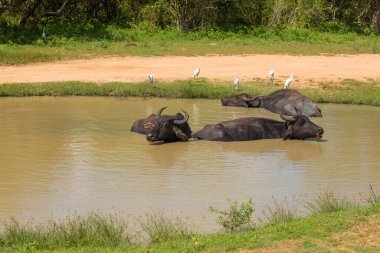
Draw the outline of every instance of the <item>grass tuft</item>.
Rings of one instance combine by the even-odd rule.
[[[371,205],[375,205],[380,204],[380,196],[375,190],[372,184],[371,186],[370,184],[369,189],[370,187],[369,191],[368,196],[364,196],[364,199],[367,204]]]
[[[292,203],[289,203],[286,198],[281,202],[278,201],[274,198],[272,198],[273,202],[272,206],[267,206],[267,210],[262,211],[265,218],[265,223],[271,225],[280,224],[278,223],[288,222],[293,220],[297,218],[298,212],[298,206],[299,202],[294,199],[293,199]]]
[[[305,206],[310,212],[315,213],[331,213],[345,210],[357,207],[358,205],[354,202],[349,200],[345,197],[340,197],[332,192],[330,191],[325,191],[327,192],[322,192],[317,198],[311,201],[305,202]]]
[[[149,237],[146,241],[153,243],[160,243],[179,239],[190,238],[194,233],[189,230],[184,222],[181,218],[173,218],[175,219],[165,217],[162,212],[158,212],[150,214],[146,214],[145,217],[140,219],[139,222],[142,229],[143,234],[145,234]]]
[[[12,218],[4,223],[3,231],[0,235],[0,246],[5,247],[26,247],[30,250],[41,250],[45,249],[48,250],[60,248],[71,248],[88,246],[97,247],[113,247],[130,244],[130,239],[127,233],[127,225],[125,221],[114,215],[104,216],[92,213],[86,216],[81,216],[77,215],[72,217],[68,217],[64,220],[56,221],[52,220],[45,224],[22,224]]]

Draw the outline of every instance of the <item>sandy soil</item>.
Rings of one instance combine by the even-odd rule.
[[[266,78],[268,71],[273,68],[278,82],[283,83],[290,73],[294,73],[296,80],[294,84],[300,87],[313,84],[310,80],[317,82],[326,81],[338,81],[342,79],[352,79],[363,80],[367,78],[380,79],[380,55],[371,55],[313,56],[267,55],[232,56],[210,56],[188,57],[175,56],[153,57],[122,57],[100,58],[88,60],[79,60],[34,64],[19,66],[0,66],[0,83],[38,82],[59,81],[88,81],[100,83],[112,81],[138,82],[145,81],[148,73],[153,74],[156,80],[169,81],[192,78],[193,72],[196,67],[201,67],[200,77],[215,80],[227,80],[232,82],[232,75],[238,75],[241,81],[250,80],[256,78]]]

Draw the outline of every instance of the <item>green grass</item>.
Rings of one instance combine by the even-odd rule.
[[[110,26],[98,31],[90,33],[85,31],[61,31],[55,28],[49,33],[49,28],[45,28],[48,32],[48,37],[44,41],[40,37],[40,30],[33,30],[23,37],[15,32],[8,36],[4,36],[0,41],[0,64],[20,64],[67,59],[92,58],[102,56],[121,56],[132,55],[151,56],[174,55],[188,56],[216,54],[221,55],[264,54],[289,54],[298,55],[380,53],[380,37],[372,35],[364,36],[353,33],[331,33],[302,29],[280,29],[276,30],[255,28],[248,30],[229,32],[216,30],[185,33],[174,30],[146,29],[126,29]]]
[[[367,204],[371,205],[375,205],[380,204],[380,196],[375,190],[372,185],[370,185],[370,189],[368,194],[363,195],[362,197]]]
[[[4,223],[0,230],[0,252],[7,252],[219,252],[234,251],[240,249],[260,249],[277,245],[287,245],[290,241],[297,242],[297,251],[327,252],[344,242],[353,241],[342,233],[361,223],[365,231],[371,227],[370,220],[380,219],[380,203],[371,201],[365,206],[351,205],[340,208],[328,209],[327,213],[319,210],[304,217],[292,217],[288,220],[288,214],[275,222],[269,221],[265,224],[244,230],[222,232],[205,235],[191,233],[180,218],[171,219],[167,218],[161,213],[154,213],[139,219],[141,230],[136,232],[133,228],[127,227],[127,222],[116,215],[103,216],[92,213],[86,216],[74,216],[58,221],[51,221],[41,224],[30,223],[22,224],[13,219],[11,219]],[[377,252],[380,248],[380,242],[368,248],[358,242],[352,246],[363,252]],[[323,192],[312,202],[326,202],[326,195],[331,196],[331,192]],[[342,198],[333,198],[329,197],[327,202],[338,207],[342,202]],[[372,198],[379,195],[371,185],[367,198]],[[271,210],[279,210],[280,202],[275,202]],[[237,204],[230,206],[228,213],[237,209]],[[144,240],[143,234],[144,232],[149,236],[149,240]],[[247,202],[248,206],[253,207],[252,202]],[[139,243],[142,237],[144,244]],[[245,216],[244,212],[237,214]],[[281,207],[284,211],[287,207]]]
[[[330,213],[344,210],[356,207],[358,205],[352,201],[351,201],[344,197],[340,197],[332,192],[328,191],[321,194],[315,199],[306,203],[305,206],[310,212],[315,213]]]
[[[273,202],[272,205],[268,205],[266,209],[266,210],[263,211],[263,215],[265,218],[265,223],[273,225],[281,223],[286,222],[292,221],[296,219],[299,213],[298,208],[299,201],[297,201],[294,197],[292,202],[290,203],[286,198],[282,201],[280,202],[274,198],[272,198]]]
[[[140,226],[142,229],[142,235],[146,235],[148,237],[143,236],[144,240],[151,243],[156,243],[179,239],[190,238],[194,233],[189,230],[183,220],[179,218],[168,218],[164,216],[163,212],[155,212],[157,213],[146,214],[144,218],[139,219]]]
[[[125,97],[129,96],[148,97],[185,98],[199,98],[216,99],[233,95],[237,93],[246,92],[255,95],[266,95],[282,87],[269,85],[267,81],[259,80],[241,83],[241,88],[236,92],[228,82],[213,82],[205,79],[201,79],[196,81],[191,80],[177,81],[170,83],[158,82],[153,85],[146,83],[130,83],[112,82],[100,85],[95,83],[65,82],[38,83],[32,84],[27,83],[15,84],[6,84],[0,85],[0,97],[11,96],[66,96],[70,95],[85,96],[108,96]],[[314,101],[320,103],[359,104],[380,106],[380,85],[375,81],[362,82],[350,80],[346,80],[339,83],[322,83],[317,85],[317,88],[297,89],[303,94],[307,96]]]
[[[125,244],[129,244],[130,240],[127,234],[128,228],[127,223],[123,220],[114,215],[104,216],[92,213],[86,216],[81,216],[77,215],[61,221],[50,221],[46,224],[21,224],[13,218],[3,224],[3,230],[0,236],[0,248],[15,248],[27,250],[32,250],[62,248],[71,248],[91,246],[94,247],[110,247],[121,246]]]
[[[194,235],[189,237],[175,238],[170,238],[165,241],[152,243],[145,245],[129,244],[127,239],[118,245],[97,244],[89,238],[80,237],[72,243],[65,244],[66,241],[57,241],[49,235],[44,236],[39,234],[33,235],[38,237],[29,236],[30,240],[15,238],[15,236],[11,237],[14,241],[7,244],[1,243],[4,236],[0,236],[0,249],[4,252],[220,252],[233,251],[239,249],[258,249],[268,247],[289,240],[300,240],[301,251],[309,250],[313,251],[321,247],[315,242],[323,242],[327,244],[334,245],[334,241],[331,237],[332,234],[339,234],[349,229],[358,222],[367,222],[370,217],[380,214],[380,204],[348,209],[338,212],[313,214],[303,218],[299,218],[291,221],[279,223],[274,225],[269,225],[246,231],[230,233],[218,233],[207,235]],[[46,240],[49,244],[40,244]],[[82,240],[90,242],[81,244]]]

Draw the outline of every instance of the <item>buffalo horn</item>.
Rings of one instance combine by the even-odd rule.
[[[157,121],[160,117],[162,112],[162,111],[166,109],[168,107],[163,107],[157,111],[156,116]]]
[[[245,101],[250,101],[254,100],[259,96],[254,96],[256,97],[248,97],[250,98],[245,97],[241,98]]]
[[[184,119],[180,120],[174,120],[173,123],[179,125],[179,124],[183,124],[187,122],[189,118],[189,114],[184,110],[182,108],[182,110],[185,114],[185,115]]]
[[[290,122],[294,122],[295,121],[295,117],[293,116],[288,116],[281,114],[280,117],[284,120]]]

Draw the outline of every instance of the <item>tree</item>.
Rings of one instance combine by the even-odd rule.
[[[373,25],[375,30],[378,35],[380,34],[380,0],[373,0],[372,3],[372,25]]]

